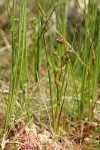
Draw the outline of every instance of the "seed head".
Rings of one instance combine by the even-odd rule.
[[[64,44],[64,39],[62,38],[60,39],[56,39],[56,42],[59,44]]]

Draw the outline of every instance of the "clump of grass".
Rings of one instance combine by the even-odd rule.
[[[97,5],[98,3],[94,1],[90,1],[88,7],[88,12],[89,13],[85,14],[85,33],[84,45],[83,43],[82,53],[83,61],[86,66],[82,68],[82,82],[81,93],[81,97],[79,109],[79,119],[83,119],[84,113],[84,109],[86,106],[85,104],[87,103],[89,111],[88,116],[89,121],[92,121],[93,117],[93,111],[97,97],[97,85],[99,72],[98,71],[99,67],[99,63],[98,58],[100,54],[99,53],[98,46],[99,48],[99,41],[96,47],[94,44],[94,41],[96,28],[96,24],[97,10]],[[86,91],[87,89],[88,93],[86,94],[85,90]],[[98,36],[99,38],[99,33]],[[94,69],[94,74],[93,72]],[[91,14],[92,12],[92,16]],[[91,98],[92,96],[92,100]]]
[[[63,109],[64,101],[64,99],[62,99],[63,95],[65,95],[67,86],[67,82],[65,82],[66,77],[67,73],[67,65],[69,57],[70,50],[68,51],[65,49],[63,53],[64,53],[61,57],[59,56],[58,51],[55,50],[53,53],[53,56],[51,62],[52,60],[52,67],[54,75],[54,81],[55,86],[56,87],[52,86],[51,79],[50,69],[49,71],[50,66],[48,57],[49,57],[48,55],[46,41],[44,36],[45,48],[46,57],[48,72],[49,81],[50,93],[51,103],[52,119],[53,119],[52,122],[53,128],[56,133],[60,132],[59,131],[60,121],[61,114]],[[55,87],[56,89],[56,99],[54,102],[53,97],[52,91]],[[60,44],[64,44],[64,40],[62,39],[57,39],[57,42]],[[54,103],[57,106],[55,107],[54,108]]]
[[[85,109],[88,109],[88,114],[87,116],[89,121],[93,121],[93,109],[94,109],[97,96],[97,86],[99,71],[100,63],[99,59],[100,55],[100,46],[99,42],[100,36],[100,32],[98,33],[98,37],[97,44],[94,43],[96,27],[97,9],[97,2],[93,1],[89,2],[88,11],[86,14],[85,11],[83,15],[85,22],[85,37],[82,42],[82,47],[80,51],[78,45],[76,50],[75,47],[79,41],[75,42],[75,36],[70,44],[66,39],[67,35],[66,34],[66,1],[61,2],[59,1],[55,1],[49,2],[49,6],[52,8],[46,7],[46,1],[44,2],[41,0],[37,0],[39,8],[38,18],[36,18],[38,30],[34,27],[34,41],[31,46],[33,51],[30,55],[27,50],[26,43],[27,19],[26,0],[21,0],[19,4],[20,8],[19,16],[16,20],[16,1],[14,0],[8,3],[8,10],[10,22],[10,26],[12,35],[12,60],[11,73],[9,94],[6,119],[5,128],[6,131],[10,123],[11,117],[14,111],[13,111],[17,97],[18,91],[21,88],[23,92],[23,98],[26,108],[27,116],[27,120],[30,120],[30,116],[32,112],[30,114],[30,106],[28,88],[28,78],[34,78],[36,83],[40,77],[40,69],[44,63],[41,61],[45,58],[44,55],[46,56],[45,62],[46,64],[45,73],[47,69],[48,75],[49,90],[50,100],[50,114],[51,118],[50,123],[57,134],[59,133],[60,125],[60,119],[65,110],[66,119],[68,117],[72,120],[74,112],[67,106],[65,106],[66,97],[67,93],[68,88],[72,96],[70,103],[74,100],[74,96],[78,97],[77,98],[77,106],[75,106],[77,111],[76,118],[78,115],[78,120],[85,120],[85,112],[84,114]],[[33,77],[29,72],[31,61],[35,62],[32,67],[34,73]],[[53,25],[52,20],[52,16],[55,12],[56,20],[56,26]],[[28,56],[32,55],[30,62],[28,60]],[[69,85],[69,78],[71,78],[71,82]],[[71,112],[69,117],[68,111]],[[81,83],[81,89],[79,86]],[[27,89],[24,89],[26,85]],[[77,85],[76,80],[78,83]]]
[[[26,101],[25,94],[25,88],[24,86],[26,82],[27,84],[28,74],[28,69],[27,58],[26,41],[26,32],[27,28],[26,21],[26,0],[25,1],[21,0],[19,4],[20,6],[19,18],[17,18],[18,22],[18,26],[17,27],[16,18],[16,1],[14,0],[10,2],[8,1],[7,7],[8,9],[9,18],[10,22],[10,27],[12,38],[12,61],[11,72],[10,83],[9,94],[7,108],[6,121],[5,125],[5,129],[6,131],[9,125],[10,125],[11,117],[14,111],[15,103],[16,101],[19,88],[21,86],[23,91],[25,103],[26,104],[26,108],[28,120],[30,119],[30,117],[28,99]]]

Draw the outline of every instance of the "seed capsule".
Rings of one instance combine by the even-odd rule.
[[[64,39],[62,38],[60,39],[56,39],[56,41],[57,43],[62,44],[64,43]]]

